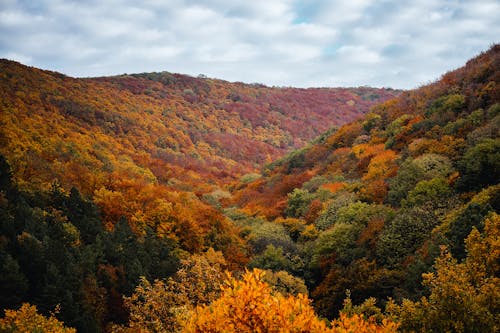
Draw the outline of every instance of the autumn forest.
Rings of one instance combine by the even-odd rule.
[[[498,44],[433,82],[413,90],[404,91],[387,88],[312,88],[272,87],[164,72],[144,73],[92,78],[76,78],[0,59],[0,332],[488,332],[500,332],[500,48]]]

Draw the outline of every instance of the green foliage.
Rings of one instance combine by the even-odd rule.
[[[273,223],[269,222],[263,222],[263,223],[254,225],[248,238],[248,242],[252,247],[255,253],[261,253],[269,246],[267,245],[272,245],[276,248],[281,248],[285,253],[289,253],[295,251],[295,245],[292,240],[290,236],[285,229],[283,225]]]
[[[457,188],[462,191],[476,190],[489,185],[494,185],[498,183],[500,178],[500,139],[487,139],[482,142],[468,149],[461,160],[459,161],[458,168],[461,176],[457,183]]]
[[[433,228],[440,222],[431,210],[426,207],[414,207],[409,209],[401,209],[396,215],[393,220],[386,223],[377,243],[376,248],[377,261],[386,266],[392,268],[396,267],[402,263],[406,256],[413,254],[429,237]]]
[[[449,95],[443,96],[432,102],[426,112],[426,117],[437,113],[442,114],[448,112],[452,112],[457,113],[461,111],[465,105],[465,99],[463,95],[459,94],[453,94]]]
[[[4,249],[0,249],[0,295],[3,295],[0,299],[0,308],[5,309],[11,307],[17,307],[25,297],[28,290],[28,283],[27,279],[21,270],[17,261],[8,253]]]
[[[322,211],[318,217],[315,222],[316,227],[321,230],[325,230],[332,226],[338,219],[339,214],[339,210],[344,207],[355,202],[356,196],[351,193],[345,192],[340,194],[335,198],[328,202],[326,208]]]
[[[363,226],[367,226],[369,222],[373,220],[378,219],[384,220],[391,219],[393,215],[392,209],[386,206],[382,205],[373,204],[369,204],[358,201],[345,206],[338,209],[337,216],[337,223],[358,224]]]
[[[500,233],[500,218],[497,214],[485,221],[485,228],[482,235],[475,228],[468,237],[466,242],[467,256],[464,262],[458,263],[446,250],[436,262],[435,268],[437,272],[424,274],[424,282],[431,290],[429,297],[423,297],[420,301],[414,302],[405,299],[400,307],[392,303],[388,308],[399,318],[402,331],[439,332],[495,332],[499,330],[500,314],[500,280],[498,276],[500,272],[500,249],[499,245]]]
[[[452,194],[452,190],[448,184],[447,180],[443,178],[434,178],[430,180],[423,180],[417,183],[414,189],[409,192],[407,198],[402,200],[402,207],[411,207],[418,206],[423,204],[428,203],[436,204],[449,198]]]
[[[257,173],[249,173],[244,175],[240,178],[240,182],[244,184],[247,184],[252,182],[262,177],[263,176]]]
[[[264,270],[281,271],[292,271],[292,264],[290,260],[286,258],[281,247],[276,248],[272,244],[268,244],[266,248],[261,254],[254,256],[248,265],[251,268],[259,268]]]
[[[357,224],[336,223],[331,228],[320,234],[316,242],[315,255],[313,258],[313,262],[319,264],[322,257],[334,256],[336,262],[343,264],[347,264],[357,258],[362,254],[360,249],[356,247],[356,241],[361,230],[363,227]]]
[[[299,189],[295,188],[292,192],[288,194],[288,203],[287,207],[285,211],[286,216],[291,217],[304,217],[306,214],[310,204],[313,199],[313,195],[306,190]]]
[[[453,170],[450,160],[444,156],[436,154],[425,154],[415,159],[408,158],[404,161],[399,169],[397,174],[394,178],[390,180],[390,189],[388,193],[388,201],[392,204],[397,206],[400,205],[401,201],[406,198],[409,192],[422,180],[429,180],[440,177],[447,177]]]

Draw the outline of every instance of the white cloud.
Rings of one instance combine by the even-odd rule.
[[[92,76],[164,70],[195,75],[199,73],[234,81],[261,82],[270,85],[301,86],[352,86],[367,85],[411,88],[438,78],[442,73],[464,64],[466,60],[499,41],[500,27],[497,16],[500,11],[500,3],[496,0],[459,1],[451,0],[423,0],[409,3],[393,0],[355,0],[345,1],[311,0],[304,2],[297,0],[202,0],[137,1],[127,0],[89,1],[65,0],[42,0],[33,2],[18,0],[3,0],[0,9],[0,56],[43,68],[57,70],[73,76]]]

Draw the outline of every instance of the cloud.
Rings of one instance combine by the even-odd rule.
[[[496,16],[500,11],[500,3],[496,0],[459,1],[453,0],[424,0],[410,3],[392,0],[356,0],[344,1],[312,0],[305,2],[297,0],[203,0],[138,1],[124,0],[43,0],[37,1],[15,0],[3,0],[0,9],[0,56],[35,66],[59,71],[72,76],[94,76],[151,71],[169,71],[196,75],[200,73],[233,81],[256,82],[281,86],[391,86],[397,88],[411,88],[436,79],[445,72],[463,65],[466,60],[499,41],[500,27]]]

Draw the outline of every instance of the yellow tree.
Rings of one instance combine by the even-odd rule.
[[[27,333],[40,332],[63,333],[76,333],[75,328],[68,328],[52,314],[48,318],[38,313],[36,306],[25,303],[17,310],[6,310],[4,318],[0,318],[0,332],[6,332]]]
[[[494,214],[486,220],[482,235],[475,227],[466,240],[467,257],[464,262],[458,263],[444,248],[442,256],[436,261],[436,272],[424,274],[424,282],[430,289],[431,293],[429,297],[423,297],[420,301],[416,302],[405,300],[401,306],[393,305],[389,306],[389,310],[399,316],[403,331],[438,332],[498,332],[500,328],[500,215]]]
[[[156,280],[151,284],[147,279],[142,278],[133,295],[125,298],[124,302],[130,313],[130,319],[127,327],[114,326],[113,332],[177,332],[181,327],[179,321],[198,305],[207,304],[217,298],[220,294],[220,287],[224,280],[224,269],[227,268],[227,264],[221,252],[217,252],[210,248],[206,253],[195,255],[182,261],[182,267],[173,278],[166,280]]]
[[[310,332],[331,332],[336,333],[359,332],[363,333],[374,332],[396,332],[397,325],[386,320],[382,325],[378,325],[372,320],[366,320],[358,315],[348,316],[344,314],[329,327],[326,321],[319,319],[316,315],[307,296],[303,294],[286,297],[274,291],[263,279],[265,272],[256,269],[251,272],[247,271],[239,281],[230,276],[222,290],[222,296],[210,305],[198,306],[185,324],[183,332],[187,333],[216,332]]]

